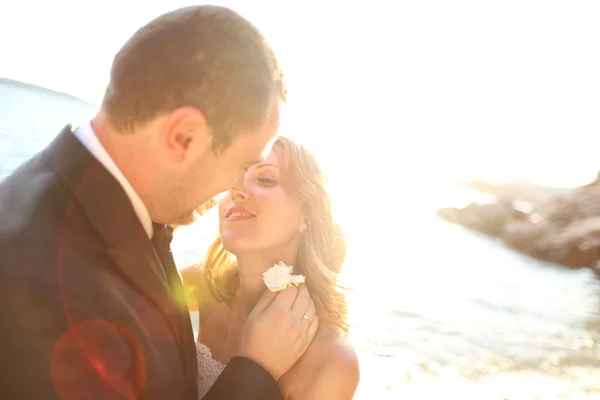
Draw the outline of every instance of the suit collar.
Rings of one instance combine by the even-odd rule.
[[[78,127],[68,124],[48,147],[44,153],[50,161],[51,165],[77,201],[92,224],[109,248],[126,245],[133,238],[144,232],[142,225],[137,217],[125,192],[118,182],[91,154],[73,134]],[[150,247],[150,241],[146,240]]]
[[[78,127],[68,124],[44,151],[43,156],[71,193],[73,197],[72,206],[79,206],[90,223],[106,246],[107,252],[120,274],[147,299],[154,303],[168,322],[171,331],[177,341],[181,359],[187,373],[187,379],[190,393],[197,393],[197,369],[193,335],[187,307],[178,307],[173,301],[167,278],[156,252],[129,200],[127,195],[117,180],[102,166],[73,134]]]
[[[128,180],[106,150],[94,131],[90,121],[77,128],[73,133],[77,138],[103,167],[118,181],[129,199],[136,214],[150,239],[153,235],[152,228],[153,228],[151,218],[147,208],[135,190],[131,185]]]
[[[73,134],[77,128],[69,124],[43,152],[51,166],[72,194],[73,200],[82,210],[88,220],[106,246],[108,255],[112,258],[119,272],[141,293],[156,304],[167,316],[172,314],[173,303],[164,270],[154,248],[122,187],[108,171],[93,157]],[[175,334],[181,329],[173,319],[168,317]]]

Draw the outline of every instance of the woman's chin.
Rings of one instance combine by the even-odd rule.
[[[239,235],[223,236],[222,234],[221,238],[223,247],[229,252],[233,254],[237,257],[243,254],[251,252],[256,251],[256,247],[249,246],[252,242],[252,237],[243,238]]]

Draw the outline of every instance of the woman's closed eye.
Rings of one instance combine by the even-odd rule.
[[[275,179],[268,177],[262,176],[264,177],[258,177],[257,180],[261,185],[268,186],[274,186],[278,183],[277,182]]]

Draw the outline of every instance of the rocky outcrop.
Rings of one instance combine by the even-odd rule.
[[[516,221],[520,221],[527,218],[527,214],[516,209],[511,201],[500,201],[495,203],[485,204],[471,203],[466,207],[461,209],[457,208],[444,208],[437,211],[438,216],[446,220],[464,226],[472,230],[494,237],[502,236],[506,229],[507,224]]]
[[[510,201],[501,201],[491,204],[471,204],[463,209],[449,208],[438,210],[438,215],[448,221],[462,225],[470,229],[484,234],[502,239],[509,247],[535,258],[573,268],[590,267],[600,274],[600,267],[597,266],[600,259],[600,185],[594,184],[580,188],[569,195],[555,198],[539,205],[528,213],[516,209]]]

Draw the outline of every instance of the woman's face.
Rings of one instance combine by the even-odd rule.
[[[299,237],[304,218],[301,204],[290,195],[281,184],[278,158],[272,150],[268,157],[262,162],[250,168],[243,178],[239,180],[234,188],[224,195],[219,204],[219,214],[220,230],[223,246],[238,257],[246,252],[251,253],[270,251],[276,254],[287,250],[296,251]]]

